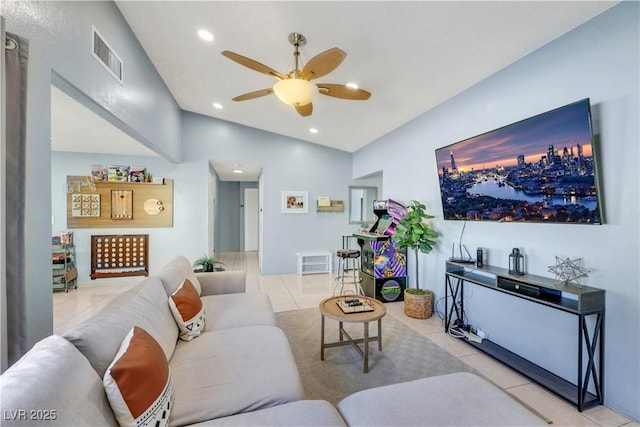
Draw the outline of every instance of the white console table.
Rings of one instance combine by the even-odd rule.
[[[332,273],[332,264],[333,256],[332,252],[324,251],[316,251],[314,252],[300,252],[296,253],[297,257],[297,275],[309,274]]]

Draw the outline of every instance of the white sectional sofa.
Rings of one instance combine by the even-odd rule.
[[[1,377],[2,408],[8,415],[1,425],[117,426],[101,380],[126,335],[134,325],[141,327],[154,337],[164,352],[169,363],[174,389],[169,421],[172,426],[189,425],[219,419],[232,424],[235,416],[244,419],[240,414],[250,412],[253,421],[259,425],[276,425],[284,418],[294,425],[316,425],[319,419],[334,425],[345,425],[337,410],[326,402],[303,401],[303,389],[287,338],[277,326],[269,297],[262,293],[245,293],[245,272],[193,273],[189,261],[183,257],[175,257],[156,274],[145,279],[129,291],[119,296],[93,317],[72,328],[61,337],[55,335],[42,340]],[[204,333],[189,342],[178,340],[178,328],[169,307],[168,298],[186,278],[202,289],[201,299],[207,312]],[[35,411],[49,411],[49,420],[41,419],[46,416]],[[296,402],[290,409],[287,402]]]
[[[338,405],[340,412],[328,402],[319,400],[304,400],[304,391],[287,338],[277,325],[268,295],[257,292],[245,292],[245,272],[192,273],[190,262],[184,257],[175,257],[155,275],[145,279],[132,289],[120,295],[94,316],[69,330],[62,336],[53,335],[41,341],[0,377],[0,403],[3,425],[92,426],[118,425],[103,386],[103,377],[129,331],[135,326],[142,328],[157,341],[168,362],[174,389],[168,424],[172,426],[192,425],[205,426],[331,426],[364,425],[463,425],[470,420],[481,420],[488,425],[546,425],[543,421],[525,409],[496,387],[474,375],[466,374],[432,378],[360,392],[348,397]],[[178,340],[179,330],[169,307],[168,298],[186,278],[201,290],[201,300],[206,310],[206,321],[202,334],[191,341]],[[456,401],[475,402],[481,397],[488,399],[485,403],[457,406]],[[401,418],[394,414],[397,408],[410,404]],[[433,411],[450,415],[434,417]]]

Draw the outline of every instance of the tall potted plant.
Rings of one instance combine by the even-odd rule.
[[[393,239],[396,247],[410,249],[414,252],[415,256],[416,288],[409,288],[405,290],[404,301],[404,311],[407,316],[415,318],[424,319],[431,317],[433,310],[433,293],[429,290],[420,289],[419,272],[419,262],[418,251],[427,254],[432,251],[438,237],[438,233],[430,227],[427,221],[435,217],[425,213],[426,207],[421,202],[414,200],[408,206],[406,215],[399,222],[393,235]]]

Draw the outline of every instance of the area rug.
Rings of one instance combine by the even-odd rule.
[[[299,370],[307,399],[320,399],[327,400],[335,405],[345,397],[360,390],[422,378],[456,372],[476,372],[471,368],[426,338],[420,335],[388,314],[382,321],[382,352],[378,351],[378,342],[371,342],[369,346],[369,373],[363,373],[363,359],[351,345],[325,349],[325,361],[320,361],[320,336],[321,318],[318,308],[276,313],[277,322],[288,338]],[[338,322],[327,318],[325,322],[325,343],[338,341]],[[345,324],[345,328],[353,339],[363,338],[363,324]],[[370,336],[377,336],[377,322],[370,322]]]

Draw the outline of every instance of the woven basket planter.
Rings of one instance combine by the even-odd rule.
[[[404,313],[409,317],[420,319],[427,319],[431,317],[433,312],[433,293],[429,292],[424,295],[415,295],[404,290]]]

